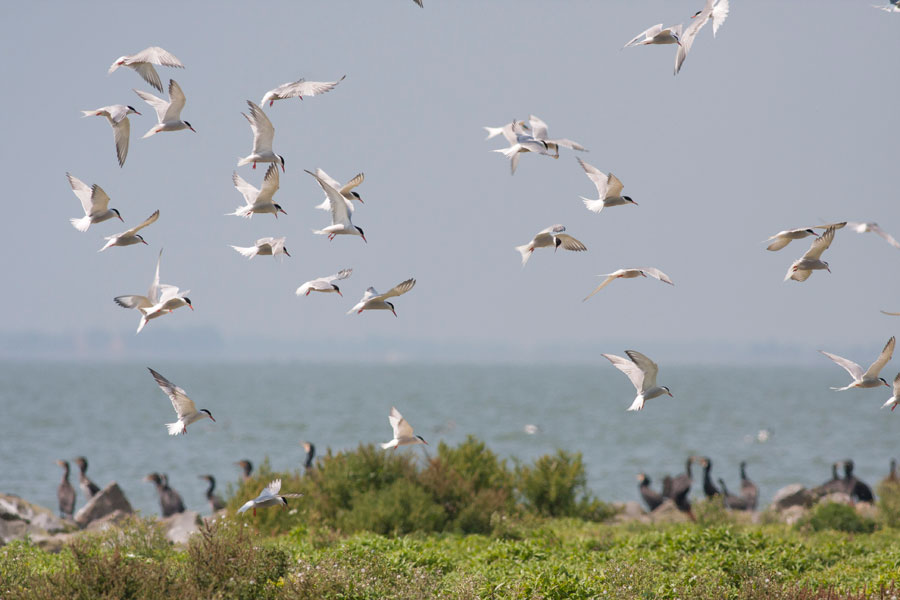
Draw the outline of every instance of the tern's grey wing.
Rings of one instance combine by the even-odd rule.
[[[250,109],[250,115],[244,115],[250,124],[254,136],[253,145],[253,153],[271,152],[274,135],[274,128],[271,122],[259,106],[247,99],[247,103]]]
[[[639,352],[631,350],[626,350],[626,354],[640,369],[644,374],[642,386],[639,391],[642,393],[656,386],[656,381],[658,370],[658,365],[646,356]]]
[[[133,89],[136,94],[147,103],[153,107],[157,114],[158,122],[161,123],[165,121],[166,113],[170,105],[170,103],[149,93],[145,92],[141,90]]]
[[[594,184],[597,189],[600,199],[606,198],[608,191],[608,175],[577,157],[576,159],[583,169],[589,178]]]
[[[132,236],[142,229],[150,225],[155,222],[159,217],[159,211],[158,209],[153,213],[144,221],[140,224],[118,235],[121,236]]]
[[[895,346],[896,340],[893,335],[888,341],[877,359],[872,363],[864,374],[864,377],[877,378],[880,372],[889,361],[891,360]]]
[[[900,396],[900,372],[894,377],[893,386],[893,396],[896,397]]]
[[[532,131],[531,135],[536,139],[543,140],[547,138],[548,134],[548,128],[545,122],[535,115],[529,115],[529,125]]]
[[[186,98],[181,88],[174,79],[170,79],[169,86],[169,93],[170,101],[166,110],[163,116],[163,121],[176,121],[180,120],[180,115],[185,104]]]
[[[649,28],[636,36],[626,44],[623,48],[630,47],[634,45],[638,42],[643,40],[652,38],[662,31],[662,22]]]
[[[275,193],[280,187],[280,177],[277,163],[272,162],[270,165],[265,174],[263,182],[257,198],[262,198],[271,200]]]
[[[391,410],[389,414],[389,422],[392,428],[394,439],[399,439],[399,424],[404,420],[402,416],[396,408],[392,406]]]
[[[416,282],[415,278],[411,278],[402,282],[387,292],[379,296],[379,299],[383,300],[388,298],[402,295],[411,290],[415,286]]]
[[[843,368],[856,380],[862,379],[864,373],[861,367],[854,362],[840,356],[823,351],[820,350],[821,353]]]
[[[163,91],[162,84],[158,73],[152,64],[145,62],[138,62],[127,65],[132,68],[151,86],[161,92]]]
[[[338,190],[329,184],[315,173],[305,171],[315,178],[328,197],[330,202],[330,207],[332,215],[332,225],[342,224],[346,227],[351,227],[351,223],[348,209],[345,200]]]
[[[130,66],[134,63],[141,62],[151,63],[163,66],[179,68],[185,68],[179,59],[169,52],[160,47],[149,47],[144,50],[128,57],[124,63]]]
[[[145,296],[137,295],[125,295],[125,296],[114,297],[114,302],[120,307],[128,309],[133,309],[148,308],[154,304]]]
[[[326,93],[335,88],[347,75],[343,75],[339,80],[331,82],[321,82],[301,81],[293,84],[286,90],[288,94],[284,97],[308,96],[310,97]]]
[[[183,417],[197,412],[195,404],[186,394],[183,389],[175,385],[159,373],[151,368],[148,368],[155,380],[162,390],[170,399],[174,409],[179,419]]]
[[[637,364],[625,358],[609,354],[602,354],[600,355],[609,360],[613,365],[627,376],[636,389],[637,393],[642,393],[644,378],[644,372],[639,368]]]
[[[128,152],[130,132],[130,122],[127,117],[122,119],[117,123],[112,125],[117,156],[120,167],[124,165]]]
[[[151,304],[156,304],[159,300],[160,276],[160,268],[162,248],[159,253],[155,273],[155,275],[147,294],[147,298],[150,300]]]
[[[567,234],[560,234],[555,237],[561,242],[560,245],[563,249],[571,251],[586,251],[587,249],[584,244],[575,238]]]
[[[563,147],[579,151],[588,151],[585,147],[578,143],[574,141],[564,138],[559,139],[548,139],[544,141],[555,144],[558,146]]]
[[[322,278],[321,280],[329,284],[334,281],[342,280],[348,278],[352,273],[352,269],[343,269],[337,273],[337,274]]]
[[[643,267],[639,269],[646,274],[659,280],[669,284],[674,286],[674,284],[668,276],[660,270],[656,268],[650,267]]]
[[[338,190],[343,194],[346,194],[356,187],[363,183],[364,179],[364,173],[359,173],[349,181],[342,187]]]
[[[613,276],[607,276],[605,280],[598,285],[587,297],[585,297],[583,301],[585,301],[591,297],[602,289],[617,277]]]
[[[730,8],[729,5],[729,0],[718,0],[711,13],[711,17],[714,37],[716,36],[717,32],[728,16]]]
[[[109,196],[105,192],[99,185],[95,184],[91,188],[91,193],[90,197],[91,207],[88,214],[99,214],[107,211],[110,200]]]
[[[874,233],[875,233],[881,237],[891,245],[896,248],[900,248],[900,242],[899,242],[889,234],[887,233],[876,224],[878,223],[871,223],[869,229]]]
[[[614,174],[610,173],[608,180],[608,191],[607,196],[612,197],[617,197],[621,196],[624,186],[622,183]]]
[[[233,181],[234,185],[244,198],[247,205],[253,205],[255,202],[260,192],[257,188],[250,184],[237,174],[237,172],[233,172]]]
[[[92,188],[77,178],[68,173],[66,173],[67,178],[74,193],[81,203],[84,211],[85,215],[90,215],[92,208]]]
[[[816,260],[820,259],[825,250],[830,246],[833,240],[836,228],[830,227],[819,237],[813,241],[809,250],[803,255],[802,259]]]

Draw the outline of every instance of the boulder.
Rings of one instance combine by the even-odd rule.
[[[75,516],[75,521],[79,526],[83,528],[93,521],[99,519],[116,511],[121,511],[128,514],[133,513],[133,509],[116,482],[112,482],[94,496],[79,510]]]
[[[868,502],[858,502],[854,506],[858,514],[864,517],[873,519],[877,519],[879,515],[878,507]]]
[[[780,512],[779,515],[781,521],[788,525],[794,525],[808,513],[808,509],[801,505],[794,505],[788,507]]]
[[[818,502],[823,504],[828,503],[835,503],[847,505],[852,505],[852,500],[849,494],[842,492],[832,492],[821,497]]]
[[[177,513],[168,517],[160,519],[160,524],[164,527],[166,538],[170,541],[177,544],[186,544],[191,535],[199,531],[199,526],[202,522],[199,513],[195,511],[186,511],[181,513]]]
[[[95,519],[89,522],[85,528],[88,531],[104,531],[112,527],[118,526],[126,519],[132,516],[133,513],[122,510],[114,510],[113,512],[109,513],[98,519]]]
[[[815,497],[813,493],[808,490],[801,484],[797,483],[786,486],[780,489],[775,495],[772,501],[771,508],[781,511],[793,506],[809,507],[814,503]]]
[[[650,523],[647,513],[639,503],[635,501],[629,501],[627,502],[616,502],[611,505],[618,511],[613,518],[613,522],[629,522],[636,521]]]
[[[15,495],[0,494],[0,520],[9,521],[21,520],[28,524],[38,528],[53,532],[66,530],[66,522],[57,516],[49,509],[39,505],[31,503]]]

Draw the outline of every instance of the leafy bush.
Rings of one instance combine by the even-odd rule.
[[[815,506],[807,517],[798,522],[798,526],[802,528],[807,527],[814,531],[833,530],[851,533],[872,533],[875,529],[876,524],[874,520],[859,515],[853,507],[841,503],[826,502]]]
[[[879,516],[882,523],[886,526],[895,528],[900,526],[900,482],[894,481],[884,481],[878,485],[877,490]]]
[[[581,453],[570,453],[560,449],[554,456],[546,455],[538,458],[532,466],[518,466],[516,470],[517,486],[527,508],[543,516],[559,517],[564,516],[578,517],[590,520],[603,520],[613,515],[615,511],[607,505],[592,497],[586,486],[586,474]]]

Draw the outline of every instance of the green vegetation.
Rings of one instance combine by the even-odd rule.
[[[119,528],[76,536],[59,554],[46,553],[27,540],[0,547],[0,596],[3,600],[77,598],[194,599],[513,598],[645,598],[742,599],[895,598],[900,570],[900,529],[893,528],[900,511],[900,486],[880,489],[879,520],[860,517],[852,507],[835,504],[817,506],[799,525],[737,523],[737,516],[714,501],[695,503],[696,522],[675,524],[603,523],[614,511],[588,493],[580,455],[559,452],[513,469],[473,438],[454,448],[440,444],[436,456],[423,461],[417,452],[383,452],[371,446],[323,457],[311,474],[272,473],[264,463],[254,480],[235,488],[227,516],[208,522],[183,548],[168,544],[156,521],[133,519]],[[274,477],[282,477],[284,492],[303,492],[303,498],[289,500],[288,510],[268,509],[236,516],[233,511]]]

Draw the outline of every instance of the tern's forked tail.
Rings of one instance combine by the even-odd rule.
[[[525,245],[514,247],[522,256],[522,266],[524,267],[533,253],[534,249],[533,245],[534,244],[530,243]]]
[[[81,218],[71,218],[70,222],[78,231],[82,232],[86,232],[89,228],[91,224],[91,217],[87,215]]]
[[[166,424],[167,429],[169,435],[177,435],[183,431],[184,429],[180,422],[176,422],[174,423],[170,423]]]
[[[604,207],[604,203],[602,199],[592,200],[584,197],[580,197],[583,201],[588,210],[596,213],[600,213]]]

